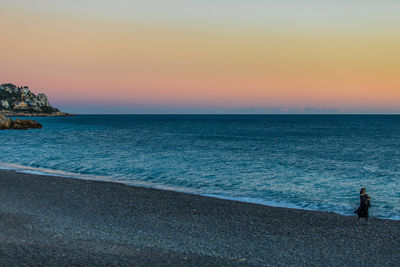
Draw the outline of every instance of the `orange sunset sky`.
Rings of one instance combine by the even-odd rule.
[[[324,1],[310,0],[288,1],[240,1],[230,0],[210,1],[152,0],[146,1],[106,0],[35,1],[1,0],[0,5],[0,83],[10,82],[19,85],[28,85],[34,93],[43,92],[47,94],[51,103],[65,111],[79,113],[199,113],[262,112],[303,112],[306,107],[335,112],[400,113],[400,1]]]

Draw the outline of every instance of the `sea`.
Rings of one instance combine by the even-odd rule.
[[[43,174],[73,178],[115,182],[135,186],[162,189],[265,205],[310,210],[326,211],[351,216],[359,204],[359,191],[364,186],[371,198],[370,217],[400,220],[400,116],[394,115],[79,115],[75,117],[52,117],[34,118],[43,125],[43,129],[22,131],[0,131],[1,144],[0,151],[0,168],[35,174]]]

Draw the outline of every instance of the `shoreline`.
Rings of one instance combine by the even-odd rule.
[[[335,214],[348,217],[354,217],[353,213],[346,214],[330,210],[321,210],[301,207],[293,203],[289,203],[263,200],[244,197],[233,197],[209,193],[201,193],[189,190],[184,188],[180,189],[176,187],[143,182],[134,182],[130,183],[125,181],[114,181],[106,176],[87,175],[72,173],[68,173],[61,171],[24,166],[16,164],[4,164],[3,167],[0,163],[0,171],[4,170],[9,171],[14,171],[18,173],[27,173],[25,174],[67,178],[72,179],[104,182],[122,184],[128,186],[165,191],[188,194],[192,195],[218,199],[243,203],[260,205],[269,207],[284,208],[298,210],[311,211]],[[389,218],[369,216],[372,218],[383,220],[387,220],[400,222],[400,219],[396,218]]]
[[[20,112],[2,111],[0,109],[0,115],[2,115],[6,117],[72,117],[77,116],[76,114],[66,113],[61,112],[51,113],[28,113]]]
[[[400,223],[396,221],[372,218],[366,226],[364,221],[357,223],[357,218],[326,212],[273,207],[163,190],[137,187],[116,183],[20,173],[9,170],[0,170],[0,263],[4,265],[20,264],[39,265],[59,264],[102,265],[115,264],[124,266],[164,264],[175,265],[256,265],[260,266],[293,265],[340,265],[387,266],[395,264],[400,260]]]

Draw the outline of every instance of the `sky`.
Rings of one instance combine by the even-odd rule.
[[[67,112],[80,113],[344,113],[400,113],[400,1],[347,0],[323,1],[318,0],[274,1],[256,0],[248,1],[226,0],[168,0],[131,1],[127,0],[71,0],[67,1],[49,0],[0,0],[0,83],[10,83],[29,86],[34,93],[45,92],[52,104]]]

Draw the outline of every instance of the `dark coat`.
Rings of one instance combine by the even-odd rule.
[[[354,212],[360,217],[368,217],[369,215],[368,208],[369,210],[370,205],[369,196],[366,194],[362,195],[360,195],[360,205],[356,211]]]

